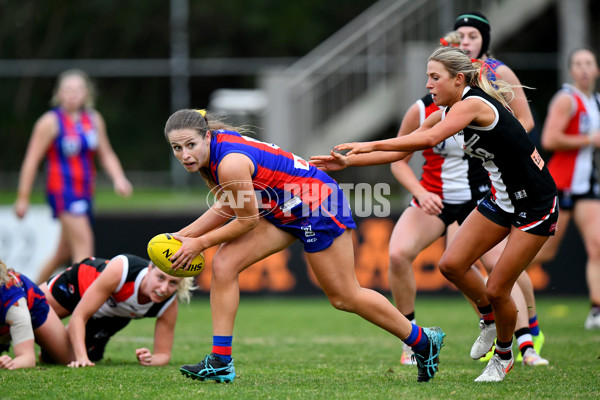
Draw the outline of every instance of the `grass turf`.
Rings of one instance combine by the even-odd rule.
[[[585,331],[582,326],[588,310],[588,301],[584,298],[538,298],[538,313],[541,327],[547,337],[542,355],[550,360],[550,366],[534,368],[516,364],[503,383],[473,383],[486,364],[469,359],[469,349],[478,332],[477,322],[469,304],[460,296],[418,298],[416,312],[419,323],[424,326],[440,325],[447,334],[441,356],[440,370],[432,382],[416,383],[416,367],[401,366],[399,362],[401,347],[399,340],[353,315],[334,310],[324,298],[270,298],[242,297],[234,335],[234,356],[238,376],[232,384],[194,381],[184,377],[177,371],[180,364],[198,362],[211,348],[211,325],[208,298],[204,295],[180,307],[172,359],[167,367],[140,367],[136,362],[134,352],[137,347],[152,347],[154,319],[134,321],[112,339],[107,348],[105,358],[94,367],[78,369],[43,365],[32,369],[11,371],[0,370],[0,396],[4,399],[60,398],[79,399],[174,399],[183,398],[234,399],[455,399],[474,398],[565,399],[597,399],[600,395],[600,331]]]

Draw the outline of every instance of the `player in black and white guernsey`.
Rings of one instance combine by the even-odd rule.
[[[454,136],[467,154],[481,159],[492,183],[492,190],[484,201],[482,212],[491,219],[498,220],[498,210],[513,214],[530,208],[540,203],[554,202],[557,194],[556,186],[535,146],[532,141],[522,139],[527,135],[522,126],[509,110],[478,87],[466,87],[463,91],[462,100],[473,99],[480,100],[493,110],[494,118],[492,124],[485,126],[468,125]],[[523,231],[538,232],[545,235],[548,231],[525,218],[514,221],[515,226]],[[451,108],[446,108],[444,112],[448,113]]]
[[[461,50],[449,47],[437,49],[429,58],[427,68],[427,88],[433,96],[435,104],[449,108],[442,119],[442,111],[435,112],[414,133],[401,137],[373,142],[347,143],[335,146],[334,150],[350,150],[345,156],[334,152],[328,157],[323,156],[310,159],[324,169],[334,170],[346,165],[368,165],[394,161],[404,158],[407,153],[432,147],[451,136],[462,145],[465,152],[481,159],[490,176],[492,189],[480,204],[465,220],[440,260],[439,269],[466,296],[477,305],[484,321],[495,321],[497,329],[495,351],[484,371],[475,381],[502,381],[513,365],[512,341],[517,315],[515,304],[510,295],[516,280],[550,236],[554,235],[558,215],[557,190],[553,180],[537,150],[525,130],[510,111],[502,93],[511,93],[511,85],[498,79],[493,86],[487,79],[487,69],[480,61],[472,60]],[[506,245],[488,280],[484,282],[480,275],[471,269],[472,263],[508,236]],[[479,337],[473,347],[487,351],[493,344],[495,338],[484,335]]]
[[[174,335],[175,324],[178,311],[178,296],[184,300],[189,300],[190,278],[185,279],[168,275],[147,260],[131,254],[123,254],[110,259],[90,257],[74,264],[61,273],[40,286],[51,306],[61,318],[71,315],[68,327],[68,331],[75,355],[75,360],[67,366],[74,367],[94,366],[94,362],[103,358],[105,346],[114,334],[125,327],[132,319],[156,317],[154,353],[146,348],[136,349],[136,357],[141,365],[164,365],[169,362]]]

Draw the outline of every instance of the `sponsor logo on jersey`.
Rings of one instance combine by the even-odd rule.
[[[514,195],[517,200],[519,200],[523,199],[527,197],[527,194],[525,190],[521,190],[516,192],[515,191]]]

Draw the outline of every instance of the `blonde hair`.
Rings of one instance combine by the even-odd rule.
[[[95,87],[91,80],[89,76],[85,71],[77,69],[70,69],[63,72],[59,75],[54,88],[52,97],[50,103],[53,107],[60,106],[60,100],[58,95],[62,82],[66,79],[70,77],[75,76],[80,77],[85,83],[88,93],[88,94],[84,103],[84,107],[90,109],[94,107],[95,102],[95,98],[96,92]]]
[[[0,259],[0,286],[4,286],[11,280],[15,278],[9,274],[9,271],[13,271],[12,269],[8,268],[6,264]]]
[[[194,284],[194,278],[189,277],[185,278],[182,278],[177,287],[177,296],[179,301],[187,303],[190,303],[191,297],[191,292],[198,288]]]
[[[495,74],[487,64],[480,60],[470,59],[464,51],[454,47],[441,47],[434,51],[434,53],[429,57],[428,61],[436,61],[442,63],[450,74],[451,77],[455,77],[460,73],[464,74],[466,84],[473,87],[478,87],[486,93],[498,101],[504,106],[509,108],[509,103],[514,98],[513,85],[500,79],[495,80],[493,83],[487,78],[488,70]]]

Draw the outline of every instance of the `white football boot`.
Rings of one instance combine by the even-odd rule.
[[[514,364],[514,359],[511,354],[510,360],[503,360],[495,353],[490,360],[488,364],[482,373],[479,377],[475,379],[475,382],[499,382],[503,380],[508,372],[511,370]]]
[[[496,324],[494,323],[486,325],[483,320],[480,320],[479,323],[480,334],[473,345],[470,353],[470,357],[476,360],[482,358],[487,354],[494,344],[494,340],[496,339]]]

